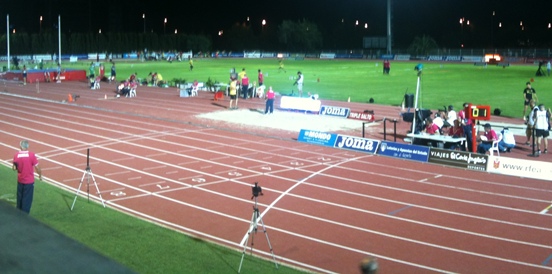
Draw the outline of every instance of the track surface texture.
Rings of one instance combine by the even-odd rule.
[[[552,185],[549,181],[512,177],[402,160],[297,142],[296,124],[306,128],[316,120],[334,118],[276,110],[273,115],[262,115],[264,101],[260,99],[239,100],[239,110],[227,110],[228,98],[214,102],[212,93],[200,90],[198,97],[180,98],[175,88],[138,87],[137,98],[113,98],[115,85],[103,83],[101,90],[89,90],[86,83],[74,82],[23,85],[7,82],[0,86],[1,141],[0,152],[3,162],[10,163],[20,139],[28,139],[41,164],[45,180],[76,193],[86,167],[86,150],[90,147],[90,167],[106,205],[197,237],[242,250],[252,218],[251,184],[258,181],[265,195],[258,197],[258,207],[278,262],[322,273],[358,273],[361,259],[371,256],[378,258],[381,273],[548,273],[552,270],[551,215],[538,213],[551,204]],[[409,124],[399,120],[400,108],[370,104],[322,101],[326,105],[350,107],[354,111],[374,110],[377,119],[397,119],[397,141],[401,143]],[[272,259],[261,223],[254,239],[253,254]],[[383,123],[378,122],[366,127],[366,138],[383,139]],[[359,120],[358,127],[332,128],[332,132],[360,136],[362,128]],[[520,145],[508,157],[526,157],[530,147]],[[92,199],[99,201],[99,195],[91,182],[89,193]],[[76,102],[63,102],[69,93],[80,95]],[[522,123],[499,117],[492,122]],[[212,113],[232,119],[212,119]],[[83,201],[77,199],[75,211]],[[81,194],[86,194],[86,186],[82,186]],[[544,154],[539,160],[550,161]]]

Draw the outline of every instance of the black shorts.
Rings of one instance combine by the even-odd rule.
[[[548,130],[540,129],[536,129],[535,132],[535,136],[538,137],[542,137],[547,138],[549,136],[549,132]]]
[[[524,105],[527,106],[529,105],[530,101],[531,100],[526,100],[525,102],[524,100]]]
[[[236,95],[230,95],[230,99],[234,100],[235,98],[236,100]]]

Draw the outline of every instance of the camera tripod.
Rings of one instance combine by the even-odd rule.
[[[255,188],[254,191],[254,203],[252,216],[250,225],[247,234],[242,241],[243,242],[243,251],[238,271],[240,274],[242,264],[243,262],[247,247],[248,241],[251,236],[251,254],[253,253],[254,239],[254,235],[257,234],[259,222],[261,225],[264,233],[276,268],[278,268],[278,264],[277,264],[275,256],[263,220],[257,205],[257,197],[255,194]],[[262,191],[261,194],[262,196]]]
[[[90,199],[90,180],[91,178],[93,182],[101,201],[104,208],[106,207],[106,206],[102,197],[99,189],[89,164],[89,153],[90,149],[87,149],[87,165],[79,184],[75,197],[70,210],[72,211],[74,207],[76,201],[85,178],[86,178],[87,190],[87,194],[88,202]]]

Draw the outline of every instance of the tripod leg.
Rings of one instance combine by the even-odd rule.
[[[92,179],[96,189],[101,201],[104,208],[106,207],[105,203],[100,191],[93,174],[91,170],[89,170],[89,173]]]
[[[70,210],[72,211],[73,209],[78,196],[83,182],[86,175],[86,172],[84,172],[79,184],[79,186],[77,190],[76,195],[73,202]]]
[[[243,250],[238,271],[238,273],[240,273],[242,264],[243,262],[247,247],[247,245],[249,238],[252,234],[251,234],[254,229],[255,223],[254,224],[256,216],[255,215],[255,211],[252,216],[252,217],[249,229],[243,245]]]
[[[273,249],[270,242],[268,234],[265,227],[264,222],[261,217],[259,217],[259,221],[261,224],[263,229],[263,233],[264,233],[270,250],[273,260],[275,264],[275,266],[278,270],[278,265],[276,261],[275,255],[273,251]]]

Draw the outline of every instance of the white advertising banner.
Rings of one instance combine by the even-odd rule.
[[[487,171],[489,172],[513,176],[522,177],[552,181],[552,163],[532,160],[527,160],[504,157],[493,156],[489,156],[489,160],[487,163]]]

